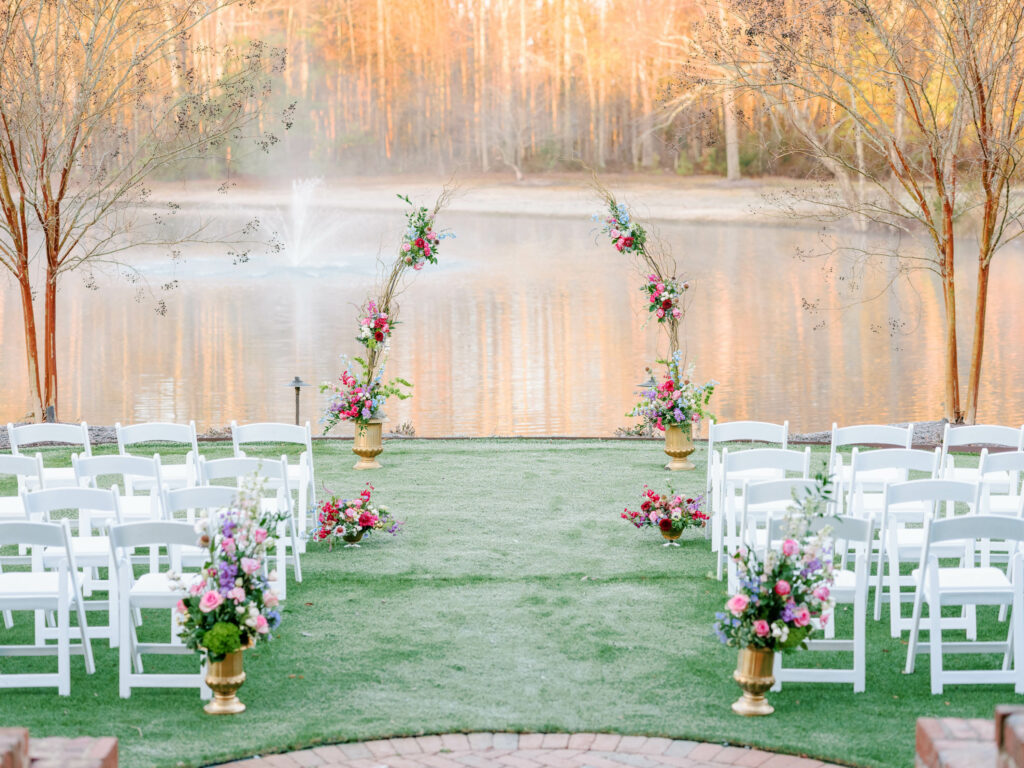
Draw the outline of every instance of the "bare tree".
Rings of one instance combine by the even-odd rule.
[[[945,417],[955,422],[974,418],[975,409],[964,412],[959,379],[955,269],[956,239],[971,201],[959,193],[972,179],[993,190],[982,195],[981,241],[987,270],[995,226],[1003,243],[1008,225],[1019,222],[1008,182],[1016,171],[1020,86],[1012,83],[1021,76],[1018,7],[981,0],[805,0],[799,3],[770,0],[731,0],[729,21],[722,20],[717,3],[709,0],[703,28],[704,49],[713,64],[731,73],[718,87],[752,91],[793,129],[800,143],[792,149],[810,154],[829,175],[831,183],[816,187],[804,198],[833,219],[852,218],[863,227],[873,222],[922,238],[928,256],[915,264],[934,272],[941,282],[945,313],[944,341]],[[979,305],[969,402],[976,401],[984,318],[983,302]],[[997,132],[984,116],[1003,110],[1008,101],[1011,108]],[[1005,56],[994,55],[996,39],[1012,51]],[[889,255],[906,263],[904,253]]]
[[[0,12],[0,264],[13,275],[20,289],[29,380],[37,406],[36,418],[56,417],[58,402],[57,336],[58,286],[65,273],[105,263],[124,264],[124,252],[142,242],[170,242],[136,230],[141,214],[138,204],[147,197],[146,180],[157,171],[196,157],[229,158],[231,146],[241,141],[270,90],[272,71],[283,67],[284,53],[254,41],[241,49],[193,44],[193,33],[235,0],[10,0]],[[39,351],[39,325],[33,300],[38,291],[43,293],[42,360]],[[265,149],[278,139],[262,130],[253,137]]]

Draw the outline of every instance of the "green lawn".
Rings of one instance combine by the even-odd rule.
[[[97,675],[86,676],[80,658],[73,659],[72,696],[63,700],[52,690],[5,691],[0,697],[0,726],[28,726],[35,736],[114,735],[119,739],[123,766],[199,765],[250,755],[350,740],[451,731],[611,731],[753,745],[856,765],[902,768],[913,763],[914,719],[925,715],[990,717],[997,702],[1023,702],[1006,686],[953,686],[941,697],[930,696],[926,659],[913,676],[903,676],[905,644],[888,638],[888,624],[869,621],[867,693],[853,695],[850,686],[791,684],[770,698],[777,711],[771,718],[741,719],[729,710],[739,691],[731,677],[737,651],[719,646],[710,627],[726,596],[724,585],[712,578],[713,560],[702,534],[690,535],[681,548],[662,548],[656,531],[639,532],[617,517],[625,505],[634,505],[644,482],[658,488],[670,480],[677,491],[704,492],[703,444],[695,456],[697,472],[667,474],[659,443],[619,441],[390,441],[377,472],[355,473],[347,442],[316,443],[318,481],[349,497],[369,481],[406,526],[402,536],[374,536],[359,549],[334,550],[312,544],[303,561],[304,583],[291,586],[277,641],[245,654],[248,681],[240,693],[249,710],[241,716],[219,719],[204,714],[196,691],[137,690],[129,701],[118,699],[116,653],[97,641]],[[20,613],[10,640],[25,639],[30,617]],[[3,665],[16,670],[49,661],[17,658]],[[226,455],[229,444],[204,444],[207,456]],[[992,613],[983,613],[983,635],[998,631]],[[166,615],[148,621],[163,631]],[[67,457],[51,451],[48,461]]]

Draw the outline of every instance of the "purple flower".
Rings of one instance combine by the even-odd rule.
[[[684,420],[684,416],[680,408],[675,408],[673,412],[674,417],[676,421],[680,421],[680,422]]]
[[[369,418],[371,414],[369,409],[364,407],[361,413],[363,418]]]

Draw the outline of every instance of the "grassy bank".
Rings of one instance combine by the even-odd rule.
[[[303,560],[304,583],[291,587],[277,641],[245,655],[249,680],[241,691],[248,712],[231,719],[205,716],[195,691],[137,690],[129,701],[118,699],[116,653],[96,642],[97,675],[86,676],[80,658],[73,661],[72,697],[63,700],[50,690],[6,691],[0,698],[0,724],[28,726],[35,735],[114,735],[120,740],[123,766],[197,765],[317,744],[388,736],[455,731],[610,731],[747,744],[864,766],[902,768],[913,763],[914,719],[925,715],[989,717],[996,702],[1023,701],[1008,686],[951,686],[942,697],[931,697],[926,663],[912,677],[901,674],[906,645],[888,637],[888,622],[869,622],[867,693],[854,695],[849,686],[793,684],[771,697],[777,714],[760,720],[735,717],[728,707],[739,693],[730,676],[737,652],[718,645],[709,624],[726,597],[724,585],[712,578],[713,559],[702,534],[690,535],[681,548],[664,549],[656,532],[637,532],[617,517],[623,506],[634,504],[644,483],[659,487],[670,480],[678,492],[704,492],[704,447],[695,457],[699,471],[667,475],[658,444],[643,442],[477,440],[473,441],[392,441],[383,456],[384,470],[356,474],[348,444],[322,441],[315,446],[318,481],[350,497],[368,480],[406,526],[404,535],[372,537],[362,548],[333,551],[313,544]],[[26,637],[30,617],[20,614],[10,640]],[[24,670],[42,660],[0,660],[4,668]],[[209,456],[229,453],[230,444],[206,444]],[[982,612],[984,636],[995,629],[994,614]],[[147,621],[164,629],[167,615]]]

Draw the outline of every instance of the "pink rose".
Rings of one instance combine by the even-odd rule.
[[[264,605],[269,608],[273,608],[279,604],[279,599],[277,595],[272,591],[267,591],[263,596]]]
[[[250,575],[261,569],[261,563],[258,559],[243,557],[241,560],[241,565],[242,569],[246,574]]]
[[[246,598],[245,590],[240,587],[233,587],[228,593],[227,597],[233,600],[237,603],[243,602]]]
[[[262,543],[267,539],[268,535],[267,531],[261,528],[257,528],[254,532],[254,540],[257,544]]]
[[[755,634],[759,637],[767,637],[770,633],[770,626],[766,620],[758,620],[754,622],[753,627]]]
[[[186,608],[182,600],[178,600],[175,607],[175,611],[180,614],[186,614]]]
[[[224,599],[217,590],[212,590],[205,593],[200,600],[200,610],[204,613],[208,613],[215,609],[223,603]]]
[[[729,599],[726,603],[726,607],[734,616],[738,617],[745,611],[749,604],[749,598],[743,594],[736,594]]]
[[[798,627],[803,627],[809,624],[811,618],[810,613],[806,606],[800,606],[793,611],[793,624]]]
[[[221,549],[229,555],[235,552],[235,543],[234,538],[228,537],[221,540]]]
[[[790,584],[784,580],[779,580],[776,584],[774,588],[775,593],[780,596],[784,596],[790,594],[791,590]]]
[[[269,631],[269,626],[267,620],[263,615],[259,615],[256,620],[256,629],[257,633],[262,634],[267,634]]]
[[[415,271],[418,271],[422,269],[424,265],[423,262],[418,262],[412,266]]]
[[[785,539],[782,544],[782,551],[785,556],[789,557],[798,553],[799,549],[799,545],[794,539]]]
[[[665,312],[664,310],[659,308],[656,312],[656,316],[660,319],[664,317],[665,316]]]
[[[672,311],[672,316],[677,319],[681,316],[681,312],[678,308],[674,308]]]
[[[613,229],[610,230],[609,235],[611,239],[615,240],[619,238],[620,234],[619,230],[613,228]]]
[[[406,242],[402,244],[402,248],[403,252],[407,252],[411,250],[411,246],[410,243]]]
[[[828,587],[823,585],[814,589],[812,594],[818,600],[823,602],[828,600],[830,595],[830,591]]]
[[[201,581],[196,581],[191,584],[189,588],[189,593],[194,596],[199,595],[202,591],[204,587],[204,583]]]
[[[661,293],[665,291],[665,285],[662,283],[658,283],[656,287],[657,293]]]

